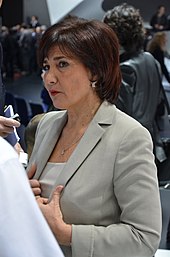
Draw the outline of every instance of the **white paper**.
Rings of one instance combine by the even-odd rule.
[[[20,139],[18,135],[15,126],[14,129],[13,133],[10,134],[5,138],[13,147]],[[12,105],[8,105],[6,109],[4,111],[4,116],[8,118],[9,118],[14,115],[14,111]]]

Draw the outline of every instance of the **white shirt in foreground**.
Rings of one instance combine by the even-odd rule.
[[[0,137],[0,256],[7,257],[15,257],[13,256],[22,257],[64,257],[55,239],[36,202],[28,181],[25,170],[19,162],[18,156],[13,148],[5,140]]]
[[[155,255],[155,257],[170,257],[170,250],[168,250],[158,249]]]

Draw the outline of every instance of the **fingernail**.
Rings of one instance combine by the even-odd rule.
[[[61,192],[63,190],[64,186],[60,185],[58,186],[57,187],[57,192]]]

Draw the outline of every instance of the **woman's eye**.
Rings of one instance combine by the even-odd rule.
[[[42,67],[42,71],[43,71],[45,72],[49,70],[49,65],[45,65]]]
[[[58,64],[59,67],[62,68],[67,67],[69,65],[68,62],[64,61],[60,61]]]

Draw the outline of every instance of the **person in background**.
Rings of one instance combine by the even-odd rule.
[[[160,64],[162,72],[162,73],[165,77],[169,84],[170,82],[170,76],[167,68],[165,64],[165,57],[166,49],[167,37],[165,32],[158,32],[154,34],[152,39],[148,42],[147,48],[146,48],[148,52],[150,52],[154,57]]]
[[[20,125],[20,123],[19,122],[9,118],[3,117],[4,116],[4,112],[5,96],[5,89],[3,84],[1,70],[3,59],[2,47],[0,43],[0,135],[1,137],[5,137],[9,134],[13,132],[14,128],[12,127],[19,127]],[[1,7],[3,0],[0,0],[0,7]]]
[[[48,28],[42,37],[39,49],[39,62],[44,72],[43,76],[44,84],[49,93],[55,107],[61,110],[47,113],[40,121],[37,128],[34,147],[27,170],[31,186],[40,208],[59,243],[66,257],[77,256],[85,257],[89,256],[126,257],[152,257],[159,245],[161,230],[161,210],[156,168],[154,160],[152,140],[148,131],[138,122],[116,108],[114,104],[121,84],[121,74],[119,62],[119,48],[118,39],[112,29],[101,21],[88,20],[70,16]],[[51,201],[51,194],[57,191],[60,196],[56,202]]]
[[[120,62],[122,74],[122,83],[116,103],[117,107],[137,120],[145,127],[146,127],[152,136],[154,147],[154,153],[157,159],[162,162],[166,159],[166,157],[164,149],[160,139],[157,123],[157,111],[162,98],[161,89],[162,91],[161,82],[161,74],[159,65],[153,56],[149,53],[144,52],[143,48],[144,44],[145,33],[143,23],[143,21],[138,9],[130,5],[123,3],[108,11],[103,18],[104,23],[110,26],[117,35],[120,43]]]
[[[156,32],[166,30],[168,27],[168,22],[167,17],[165,13],[165,7],[164,5],[160,5],[159,7],[158,5],[157,11],[152,17],[150,21],[150,25],[152,26],[153,32]]]
[[[39,20],[37,16],[33,15],[32,17],[31,15],[30,23],[29,24],[30,28],[35,28],[41,25],[39,22]]]
[[[28,257],[32,256],[41,257],[64,257],[54,237],[37,204],[33,195],[24,169],[18,160],[18,156],[10,144],[2,138],[0,138],[0,205],[1,209],[0,218],[0,255],[4,257],[11,257],[15,256],[20,257]]]

